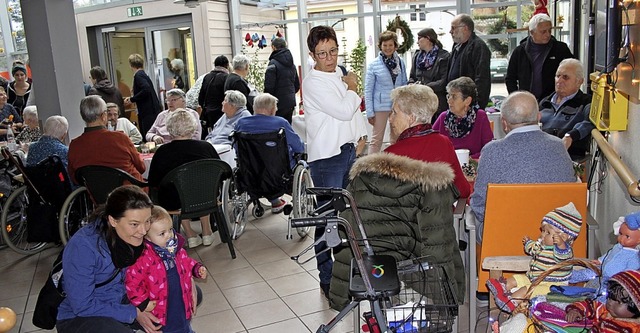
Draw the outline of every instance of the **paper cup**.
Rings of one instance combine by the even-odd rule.
[[[460,164],[462,166],[469,163],[469,157],[470,151],[467,149],[456,149],[455,151]]]

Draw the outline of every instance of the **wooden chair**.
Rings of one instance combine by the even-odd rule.
[[[587,257],[587,237],[592,243],[595,239],[593,232],[598,226],[588,218],[587,203],[587,189],[585,183],[554,183],[552,184],[492,184],[488,186],[482,244],[477,246],[469,246],[468,257],[469,272],[470,330],[474,330],[476,322],[476,291],[487,291],[485,284],[491,273],[492,277],[502,275],[502,271],[517,272],[527,271],[530,258],[524,254],[522,238],[528,236],[535,239],[539,236],[541,220],[549,212],[572,201],[582,216],[582,227],[579,235],[573,245],[574,256],[582,258]],[[465,218],[466,228],[470,233],[469,238],[472,242],[476,237],[476,219],[468,206]],[[588,257],[595,257],[592,245]],[[477,269],[479,263],[483,263],[481,271]],[[476,281],[476,272],[478,277]]]

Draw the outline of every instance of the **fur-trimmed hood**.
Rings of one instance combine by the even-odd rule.
[[[421,185],[425,191],[438,190],[442,190],[451,184],[454,179],[454,172],[449,164],[442,162],[426,162],[403,156],[387,153],[378,153],[359,158],[353,165],[350,171],[350,181],[362,174],[376,174],[389,177],[397,180],[401,182]]]

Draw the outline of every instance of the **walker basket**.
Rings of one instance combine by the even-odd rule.
[[[458,304],[452,283],[442,266],[437,264],[430,264],[426,257],[422,257],[398,262],[398,274],[401,284],[401,290],[398,295],[391,297],[389,306],[385,310],[387,321],[391,332],[400,333],[437,332],[452,332],[452,326],[458,313]]]
[[[593,270],[597,276],[601,276],[600,268],[589,261],[584,259],[577,259],[573,259],[567,260],[554,265],[535,279],[530,286],[522,301],[513,313],[513,314],[522,313],[530,319],[532,323],[531,327],[527,328],[526,332],[569,332],[574,331],[568,328],[564,330],[552,324],[542,321],[536,316],[531,313],[531,296],[533,293],[535,288],[548,276],[559,269],[568,266],[581,266]],[[571,327],[575,325],[567,325]]]

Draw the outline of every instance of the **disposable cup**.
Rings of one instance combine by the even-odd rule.
[[[469,157],[470,151],[467,149],[456,149],[455,151],[460,164],[462,166],[469,163]]]

